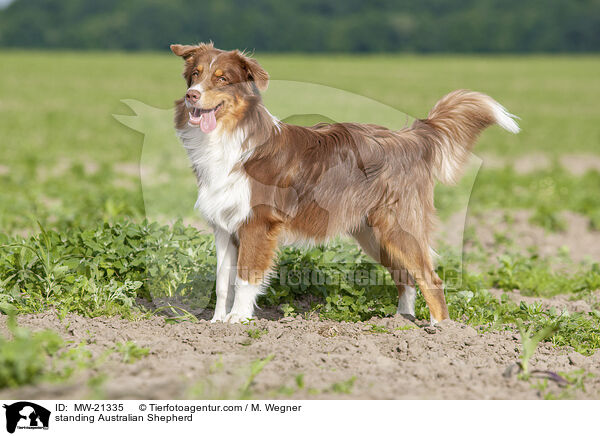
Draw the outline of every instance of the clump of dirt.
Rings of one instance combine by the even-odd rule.
[[[103,396],[110,399],[237,398],[243,395],[261,398],[325,399],[330,398],[376,399],[534,399],[541,395],[531,382],[502,375],[519,358],[519,337],[508,331],[481,333],[469,326],[447,320],[432,328],[423,321],[412,321],[402,317],[373,319],[369,322],[351,323],[295,318],[260,319],[248,325],[211,324],[205,320],[172,324],[157,316],[136,321],[102,317],[91,319],[71,314],[61,320],[52,312],[18,316],[19,325],[35,330],[51,328],[73,343],[86,342],[93,353],[99,355],[119,342],[131,341],[150,350],[149,356],[129,365],[114,357],[99,369],[109,377],[102,387]],[[600,366],[600,351],[587,358],[567,347],[557,348],[545,343],[540,345],[530,364],[533,369],[557,371],[584,370],[598,375]],[[92,394],[85,384],[85,376],[67,385],[41,385],[1,391],[0,396],[7,398],[85,398]],[[600,398],[600,376],[586,380],[586,390],[573,390],[574,398]],[[251,362],[273,356],[256,377],[246,392],[241,392],[250,374]],[[0,321],[0,330],[6,335],[5,316]],[[549,391],[561,389],[549,381]]]

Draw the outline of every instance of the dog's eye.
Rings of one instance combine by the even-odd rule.
[[[192,74],[192,78],[193,77],[195,78],[199,76],[199,72],[198,71],[194,71]]]
[[[216,80],[217,80],[218,83],[226,83],[227,81],[227,79],[223,76],[218,76]]]

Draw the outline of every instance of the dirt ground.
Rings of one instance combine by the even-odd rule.
[[[593,375],[585,381],[585,390],[560,387],[555,381],[548,381],[545,391],[536,386],[542,379],[520,380],[514,370],[520,351],[519,336],[509,331],[482,332],[449,320],[431,328],[427,323],[398,317],[375,319],[365,323],[350,323],[298,318],[283,318],[275,309],[257,312],[258,320],[247,326],[209,323],[211,312],[205,310],[199,322],[168,323],[160,316],[134,321],[103,317],[92,319],[70,314],[61,321],[54,312],[18,316],[19,325],[35,330],[50,328],[57,331],[73,345],[83,342],[97,357],[120,342],[133,341],[139,346],[150,348],[149,355],[131,364],[123,363],[116,353],[96,369],[82,373],[67,384],[55,385],[47,384],[0,391],[0,398],[23,399],[61,399],[90,398],[98,394],[87,387],[85,381],[101,372],[107,376],[100,393],[106,399],[240,398],[245,385],[250,387],[245,393],[255,398],[330,399],[538,399],[549,393],[557,395],[567,392],[572,399],[600,399],[600,350],[587,358],[567,347],[555,347],[547,343],[541,343],[530,363],[531,369],[570,372],[581,369]],[[565,232],[549,233],[529,223],[530,211],[512,211],[512,222],[507,224],[501,211],[490,211],[481,216],[468,218],[467,225],[475,227],[476,237],[491,256],[495,250],[494,232],[506,232],[523,247],[537,246],[543,256],[555,256],[558,249],[567,247],[575,261],[600,259],[600,232],[590,231],[584,217],[568,212],[562,214],[568,226]],[[543,306],[584,312],[590,310],[590,301],[572,301],[566,296],[542,299],[511,293],[510,298],[516,301],[541,301]],[[460,246],[464,222],[459,213],[441,226],[439,238],[452,246]],[[561,163],[577,173],[599,165],[598,160],[570,157]],[[250,384],[252,363],[269,356],[273,357]],[[547,166],[548,162],[535,158],[525,161],[519,171],[528,172],[535,166]],[[0,314],[0,333],[7,335],[6,318]],[[492,167],[495,161],[488,159],[485,164]],[[492,293],[499,297],[502,292],[492,289]],[[303,383],[297,383],[298,376],[303,376]],[[386,328],[374,330],[372,324]],[[600,291],[594,295],[600,300]]]
[[[567,249],[570,258],[576,262],[597,262],[600,257],[600,231],[589,229],[589,219],[582,215],[569,211],[563,211],[558,214],[565,224],[565,231],[551,232],[529,222],[533,213],[528,210],[514,210],[510,211],[494,210],[489,210],[476,215],[468,215],[465,223],[463,215],[459,213],[453,215],[440,226],[437,237],[438,241],[453,247],[461,247],[466,253],[482,248],[489,255],[492,260],[496,259],[499,253],[495,235],[503,234],[513,241],[518,241],[517,250],[525,254],[528,247],[535,247],[538,253],[543,257],[555,257],[561,249]],[[465,227],[473,230],[477,245],[470,241],[463,242],[462,238]],[[510,223],[506,219],[507,213],[510,217]]]
[[[61,321],[53,312],[18,316],[19,325],[35,330],[49,328],[59,331],[65,339],[74,343],[87,342],[87,346],[97,357],[118,342],[133,341],[139,346],[151,348],[149,355],[132,364],[122,363],[116,354],[98,369],[109,377],[102,386],[102,397],[112,399],[237,398],[249,376],[252,362],[273,355],[272,359],[256,377],[250,387],[250,395],[255,398],[326,399],[536,399],[542,396],[534,386],[539,380],[522,381],[514,374],[506,376],[507,369],[519,358],[519,337],[510,332],[479,333],[471,327],[447,320],[434,328],[420,322],[414,323],[402,317],[375,319],[368,323],[352,323],[288,318],[269,320],[277,315],[271,311],[258,314],[260,319],[252,326],[212,324],[205,320],[170,324],[158,316],[133,322],[115,318],[87,318],[71,315]],[[558,371],[583,369],[597,376],[585,381],[586,390],[572,390],[572,398],[600,399],[600,351],[587,358],[569,348],[556,348],[548,344],[541,344],[531,362],[531,369]],[[86,373],[67,385],[45,385],[0,391],[0,397],[14,399],[89,398],[93,395],[84,382],[93,373]],[[247,332],[250,328],[267,330],[261,337],[251,338]],[[551,380],[545,392],[560,393],[562,389]],[[389,333],[373,333],[371,323],[385,327]],[[303,387],[297,388],[296,377],[303,374]],[[5,318],[0,320],[0,330],[6,335]]]

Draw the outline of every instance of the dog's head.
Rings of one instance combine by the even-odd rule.
[[[193,46],[175,44],[170,46],[172,52],[185,60],[185,66],[183,75],[187,83],[187,90],[185,94],[184,101],[189,118],[188,123],[193,126],[197,126],[205,133],[210,133],[220,124],[223,129],[233,130],[244,117],[247,112],[255,104],[260,101],[260,91],[267,89],[269,77],[266,71],[253,59],[236,50],[232,51],[225,51],[217,49],[211,43]]]

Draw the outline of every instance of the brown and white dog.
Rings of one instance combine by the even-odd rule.
[[[454,91],[438,101],[427,118],[417,120],[408,128],[393,130],[372,124],[338,123],[303,127],[282,123],[270,114],[262,102],[260,92],[267,88],[269,75],[256,61],[237,51],[222,51],[209,44],[195,46],[171,45],[171,51],[185,60],[184,77],[188,85],[185,97],[176,102],[176,131],[188,153],[198,181],[198,208],[214,229],[217,257],[216,307],[212,321],[239,322],[252,317],[256,298],[265,287],[278,243],[300,240],[323,241],[340,234],[352,235],[366,252],[392,272],[399,292],[398,313],[414,315],[415,280],[429,307],[432,323],[448,318],[442,280],[434,272],[430,250],[431,236],[435,215],[433,197],[435,180],[450,184],[456,180],[480,132],[494,123],[513,133],[520,131],[513,116],[488,95],[464,90]],[[409,272],[399,276],[398,271]]]

